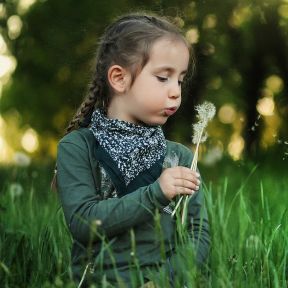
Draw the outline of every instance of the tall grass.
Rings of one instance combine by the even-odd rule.
[[[175,287],[182,287],[184,283],[188,287],[288,287],[288,214],[287,210],[288,196],[288,178],[276,176],[261,168],[243,166],[236,169],[235,166],[216,180],[206,181],[204,187],[211,230],[212,249],[207,270],[204,274],[197,272],[192,261],[193,251],[188,249],[178,267],[177,274],[179,278],[175,280]],[[25,176],[11,178],[6,181],[0,193],[0,287],[75,287],[71,279],[70,262],[70,256],[71,239],[66,227],[57,197],[54,193],[50,192],[48,182],[43,183],[41,187],[36,185],[38,180],[23,172]],[[157,274],[154,281],[161,287],[166,286],[168,282],[164,275]],[[23,193],[14,193],[15,183],[22,185]],[[204,174],[212,172],[207,170]]]

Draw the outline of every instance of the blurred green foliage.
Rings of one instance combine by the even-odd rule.
[[[9,45],[10,50],[17,60],[17,67],[10,84],[6,86],[0,99],[0,112],[4,115],[13,107],[22,114],[22,124],[28,123],[41,134],[51,133],[57,138],[62,136],[65,128],[85,95],[93,68],[97,42],[107,24],[111,22],[115,17],[128,12],[148,9],[159,14],[177,18],[185,33],[192,28],[196,28],[200,38],[193,46],[197,60],[197,68],[194,76],[187,87],[182,107],[175,117],[168,122],[164,129],[168,137],[183,142],[190,142],[191,125],[194,115],[193,106],[204,99],[212,101],[219,108],[226,103],[232,103],[237,111],[241,111],[245,119],[242,133],[246,144],[246,153],[255,154],[259,150],[261,139],[266,123],[261,118],[255,131],[251,129],[257,120],[258,114],[256,109],[257,101],[262,98],[265,79],[271,75],[276,75],[283,83],[282,88],[272,95],[276,106],[275,110],[281,122],[277,137],[281,139],[288,139],[288,100],[287,96],[288,68],[288,11],[287,1],[265,0],[258,1],[236,0],[223,1],[217,0],[206,0],[194,1],[188,0],[138,1],[134,0],[104,1],[40,0],[30,7],[28,12],[20,16],[23,23],[22,31],[18,38],[11,40],[8,35],[7,20],[11,15],[17,14],[18,0],[6,0],[4,4],[6,8],[6,16],[0,20],[1,33]],[[234,129],[231,125],[218,123],[216,129],[225,131],[221,134],[230,135]]]

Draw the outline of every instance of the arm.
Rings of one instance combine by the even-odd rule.
[[[84,244],[89,242],[91,235],[90,226],[93,221],[98,220],[102,221],[100,227],[107,237],[111,237],[140,223],[152,219],[154,210],[157,208],[161,209],[168,205],[169,201],[164,195],[157,181],[147,187],[142,187],[127,195],[121,198],[113,198],[105,200],[101,200],[97,199],[96,189],[88,154],[88,149],[80,145],[71,142],[63,141],[58,146],[57,165],[58,169],[57,174],[57,179],[58,189],[66,221],[69,228],[74,239]]]

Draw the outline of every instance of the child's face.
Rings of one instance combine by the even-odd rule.
[[[182,82],[188,67],[189,57],[189,51],[186,45],[181,40],[161,39],[154,43],[151,48],[149,60],[142,70],[137,76],[133,84],[123,96],[124,106],[121,115],[123,120],[138,124],[145,123],[149,125],[162,125],[167,121],[168,117],[175,113],[181,104],[181,82]]]

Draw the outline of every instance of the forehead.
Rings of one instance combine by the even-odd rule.
[[[187,70],[188,65],[189,61],[189,49],[183,41],[179,39],[168,39],[164,38],[156,41],[152,46],[149,55],[149,62],[146,64],[152,68],[163,67],[170,67],[177,71],[183,71]]]

